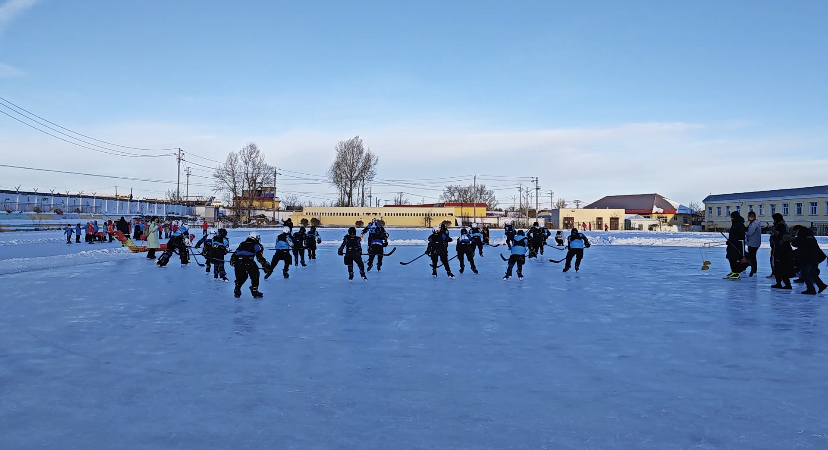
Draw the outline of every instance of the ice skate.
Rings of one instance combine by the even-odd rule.
[[[237,283],[236,282],[235,287],[233,292],[235,298],[240,298],[241,296],[241,286]]]
[[[250,287],[250,289],[251,293],[254,298],[263,298],[263,294],[260,292],[259,292],[257,287]]]

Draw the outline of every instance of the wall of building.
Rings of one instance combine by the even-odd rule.
[[[302,211],[293,212],[291,219],[294,224],[300,224],[303,218],[309,222],[316,217],[323,226],[354,226],[357,221],[361,221],[366,224],[374,218],[384,221],[387,226],[409,226],[414,227],[435,226],[446,220],[450,221],[453,227],[456,218],[455,214],[456,210],[454,207],[307,207]]]
[[[757,218],[764,226],[772,224],[772,214],[776,212],[781,213],[789,226],[800,225],[815,228],[818,235],[828,235],[828,197],[791,197],[789,198],[770,198],[745,201],[715,202],[705,203],[705,229],[709,231],[717,229],[726,229],[731,226],[730,213],[737,210],[746,219],[748,211],[752,210],[757,213]],[[816,205],[815,213],[810,209],[813,201]],[[798,208],[797,204],[801,204],[801,212]]]
[[[620,230],[624,229],[625,209],[553,209],[550,214],[551,218],[551,228],[560,229],[569,229],[576,226],[580,229],[583,224],[591,225],[593,230],[604,230],[604,225],[608,225],[611,229]]]

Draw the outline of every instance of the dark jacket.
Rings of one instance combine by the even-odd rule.
[[[807,228],[800,228],[797,234],[797,237],[792,240],[791,245],[800,249],[798,254],[800,263],[806,265],[817,265],[821,263],[826,259],[826,255],[819,246],[815,238],[811,229]]]
[[[732,216],[732,225],[729,231],[727,244],[726,258],[729,260],[738,260],[744,257],[744,245],[746,230],[744,223],[744,219],[738,213],[734,212]]]
[[[353,256],[360,256],[362,252],[361,237],[354,235],[346,235],[343,239],[342,243],[338,250],[339,255],[349,254]]]
[[[442,233],[432,233],[428,238],[428,244],[426,252],[427,254],[432,255],[447,254],[447,244],[453,240]]]
[[[794,276],[796,272],[795,268],[793,250],[791,247],[789,231],[787,225],[783,222],[775,224],[770,240],[773,249],[774,267],[774,274],[782,278],[790,278]]]

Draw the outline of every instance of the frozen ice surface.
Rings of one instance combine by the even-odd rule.
[[[561,273],[562,265],[530,260],[524,270],[525,280],[501,281],[506,264],[496,255],[506,247],[484,247],[484,258],[475,259],[481,274],[459,273],[456,259],[450,265],[458,279],[432,278],[425,257],[408,266],[398,265],[423,253],[424,245],[400,245],[379,272],[368,272],[369,282],[348,283],[346,269],[335,251],[343,230],[322,230],[327,241],[307,268],[292,267],[289,281],[277,274],[260,285],[265,299],[253,300],[246,285],[241,299],[232,298],[232,283],[216,282],[198,266],[157,268],[152,262],[108,244],[65,244],[48,237],[0,235],[0,240],[22,242],[0,246],[0,449],[219,449],[238,448],[307,449],[378,448],[401,449],[759,449],[828,448],[828,320],[824,295],[810,296],[769,290],[767,250],[760,251],[760,277],[731,281],[720,279],[728,271],[722,247],[707,249],[711,270],[701,271],[700,242],[716,240],[714,235],[587,232],[597,244],[588,249],[580,273]],[[421,243],[427,230],[389,230],[396,242]],[[544,259],[563,257],[563,252],[547,248]],[[246,233],[230,231],[234,247]],[[263,241],[273,244],[276,233],[263,232]]]

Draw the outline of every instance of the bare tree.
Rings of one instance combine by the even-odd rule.
[[[336,154],[335,160],[328,170],[327,175],[330,184],[337,188],[339,195],[339,205],[344,206],[355,206],[355,195],[361,199],[361,203],[364,207],[365,186],[370,184],[376,176],[378,161],[378,157],[365,147],[361,138],[357,136],[346,141],[341,141],[335,146]]]
[[[409,200],[404,198],[404,193],[399,191],[399,195],[394,197],[392,201],[394,205],[409,205],[410,201]]]
[[[497,207],[498,203],[493,190],[486,189],[485,184],[476,184],[476,192],[474,185],[446,185],[440,197],[440,200],[447,203],[451,202],[464,203],[486,203],[488,208],[492,209]]]
[[[302,206],[298,196],[295,194],[288,194],[281,197],[280,206],[286,211],[292,211],[297,209],[297,208]]]
[[[556,209],[565,209],[567,205],[567,201],[563,198],[558,198],[555,204]]]
[[[255,143],[251,142],[237,152],[231,152],[224,163],[215,169],[213,175],[215,191],[224,194],[224,198],[232,204],[231,209],[238,220],[245,211],[249,218],[252,214],[254,201],[262,196],[262,187],[273,185],[274,168],[266,163],[264,155]]]

